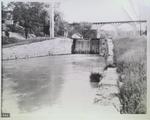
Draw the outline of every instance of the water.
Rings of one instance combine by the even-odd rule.
[[[67,114],[67,116],[75,114],[79,115],[84,113],[86,114],[92,111],[96,111],[98,106],[93,103],[94,96],[97,89],[94,84],[90,83],[89,75],[93,72],[102,72],[105,64],[103,58],[96,55],[66,55],[62,56],[53,56],[37,58],[23,60],[3,61],[3,68],[4,94],[3,98],[4,100],[3,107],[3,112],[11,113],[11,116],[19,115],[24,116],[22,115],[29,116],[33,116],[34,114],[38,116],[44,115],[45,116],[51,113],[51,117],[56,117],[59,113],[59,115],[63,115]]]

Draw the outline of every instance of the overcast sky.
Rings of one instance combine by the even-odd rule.
[[[150,12],[150,0],[57,0],[57,2],[60,2],[60,9],[62,12],[65,20],[69,22],[84,22],[82,21],[91,22],[112,21],[133,20],[146,19],[147,19],[148,16]],[[47,0],[41,0],[42,2]],[[7,1],[5,0],[5,1],[7,4],[8,0]],[[29,0],[32,1],[37,1],[35,0]]]
[[[150,13],[150,0],[61,0],[64,2],[61,2],[61,10],[62,10],[64,14],[64,18],[68,21],[72,22],[81,21],[97,22],[104,21],[112,21],[127,20],[131,20],[146,19],[146,14]]]

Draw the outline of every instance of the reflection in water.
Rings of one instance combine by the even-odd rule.
[[[54,56],[24,60],[8,61],[4,61],[3,64],[3,68],[4,92],[6,93],[8,89],[8,84],[11,91],[11,93],[17,97],[16,103],[20,111],[24,111],[26,112],[33,111],[42,107],[47,106],[51,106],[57,104],[63,104],[65,105],[70,103],[71,105],[78,101],[78,103],[86,103],[85,100],[89,101],[88,100],[90,95],[91,90],[92,92],[91,85],[93,89],[94,88],[99,84],[93,83],[89,83],[89,77],[90,73],[94,71],[97,72],[104,68],[104,63],[103,59],[98,56],[90,55],[74,55],[66,56],[68,55],[65,56]],[[9,112],[9,108],[6,107],[8,110]],[[75,98],[81,98],[79,99],[75,100],[77,99]]]
[[[92,88],[97,88],[99,85],[100,80],[101,81],[103,77],[102,74],[101,75],[98,71],[97,73],[93,72],[92,72],[89,77],[90,79],[90,84]]]
[[[91,87],[94,88],[98,88],[99,84],[99,82],[90,82]]]

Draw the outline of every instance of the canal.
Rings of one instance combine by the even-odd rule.
[[[17,116],[17,115],[21,116],[25,115],[26,116],[32,116],[34,115],[39,116],[43,115],[44,116],[50,116],[54,118],[59,114],[61,117],[65,115],[72,116],[78,113],[79,117],[81,115],[90,113],[95,111],[96,114],[100,112],[100,110],[96,110],[100,107],[94,104],[94,97],[97,89],[96,86],[90,83],[89,77],[92,72],[102,72],[105,65],[104,59],[97,55],[82,55],[77,54],[75,55],[71,55],[53,56],[43,57],[28,59],[5,61],[4,60],[2,64],[3,70],[3,87],[4,91],[3,96],[3,112],[11,113],[11,116]],[[103,110],[105,109],[100,109]]]

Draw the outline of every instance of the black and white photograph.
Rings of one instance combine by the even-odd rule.
[[[8,120],[81,120],[149,120],[148,112],[150,112],[148,100],[149,95],[148,88],[148,54],[148,19],[150,11],[150,0],[26,0],[22,1],[16,0],[3,0],[1,3],[1,87],[0,98],[1,120]],[[132,119],[132,115],[134,116],[139,115],[139,117]],[[130,115],[130,119],[125,118]]]

